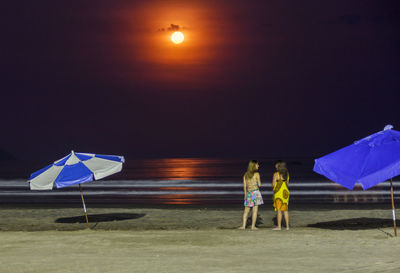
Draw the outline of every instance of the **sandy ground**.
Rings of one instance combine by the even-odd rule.
[[[89,208],[92,229],[88,230],[85,223],[72,223],[82,221],[80,208],[57,208],[53,209],[23,208],[18,209],[0,208],[0,272],[200,272],[394,272],[400,272],[400,239],[392,236],[393,232],[390,210],[377,209],[355,210],[334,210],[324,209],[291,211],[292,228],[288,231],[272,231],[274,212],[267,208],[260,211],[257,231],[235,229],[240,223],[241,211],[237,209],[193,209],[171,208],[167,209],[145,208]]]

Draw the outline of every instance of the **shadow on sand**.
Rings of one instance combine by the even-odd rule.
[[[106,214],[100,214],[88,215],[88,218],[89,222],[103,222],[120,221],[134,219],[140,218],[145,216],[146,214],[124,213],[110,213]],[[67,217],[59,218],[54,221],[57,223],[86,223],[86,221],[85,216],[81,216]]]
[[[256,222],[255,226],[258,227],[263,224],[263,220],[259,214],[258,213],[256,220]],[[252,215],[250,215],[247,220],[246,225],[247,227],[251,227],[252,219]]]
[[[321,222],[313,224],[309,224],[308,227],[336,230],[358,230],[377,229],[382,228],[393,227],[393,219],[372,218],[368,218],[364,217],[362,218],[357,218],[337,220],[335,221]],[[396,223],[397,227],[399,225],[399,221],[397,219]]]

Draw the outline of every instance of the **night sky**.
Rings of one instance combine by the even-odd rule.
[[[0,15],[1,40],[0,45],[1,105],[0,148],[22,159],[42,158],[51,161],[63,156],[71,151],[124,155],[128,158],[143,157],[210,156],[320,156],[382,129],[389,122],[400,131],[400,23],[400,10],[394,1],[250,1],[222,0],[126,1],[114,0],[78,1],[30,0],[26,1],[7,1],[1,4]],[[169,40],[172,27],[185,33],[185,41],[177,46]]]

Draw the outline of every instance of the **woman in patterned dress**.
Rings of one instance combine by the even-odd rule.
[[[288,211],[289,197],[289,191],[288,187],[289,181],[289,173],[285,162],[279,160],[275,165],[277,172],[274,173],[272,182],[273,194],[274,192],[273,199],[273,206],[277,212],[277,226],[272,230],[281,230],[282,213],[283,211],[285,219],[286,225],[286,229],[289,230],[289,215]]]
[[[245,209],[244,209],[242,226],[238,229],[245,229],[248,215],[252,207],[252,222],[251,229],[256,230],[257,228],[255,227],[257,216],[258,206],[263,204],[263,200],[259,188],[261,186],[260,175],[258,171],[259,165],[256,160],[251,160],[249,163],[247,172],[245,173],[243,177],[244,199],[244,203]]]

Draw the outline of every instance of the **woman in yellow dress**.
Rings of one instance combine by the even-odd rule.
[[[273,206],[277,212],[277,226],[272,230],[281,230],[282,213],[283,211],[285,219],[286,225],[286,229],[289,230],[289,215],[288,211],[289,199],[289,191],[288,187],[289,181],[289,173],[285,162],[279,160],[275,165],[277,172],[274,173],[272,182],[273,194]]]
[[[257,228],[255,227],[257,216],[258,206],[263,204],[263,200],[259,189],[261,185],[260,176],[259,171],[258,173],[259,165],[256,160],[251,160],[249,163],[247,172],[243,176],[244,200],[244,205],[245,209],[243,214],[242,225],[239,229],[245,229],[248,215],[252,207],[252,220],[251,229],[256,230]]]

